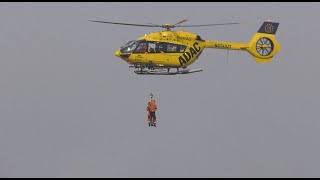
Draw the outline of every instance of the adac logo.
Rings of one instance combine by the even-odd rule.
[[[273,28],[272,24],[266,24],[265,27],[265,31],[268,33],[272,33],[274,28]]]
[[[189,47],[189,51],[191,52],[187,52],[183,53],[183,56],[180,56],[178,59],[180,63],[181,67],[184,63],[185,64],[190,61],[193,57],[199,53],[201,49],[199,46],[198,42],[195,42],[192,47]]]

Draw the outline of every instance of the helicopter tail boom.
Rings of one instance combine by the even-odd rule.
[[[220,49],[237,50],[247,50],[245,49],[249,48],[249,44],[240,43],[234,42],[216,41],[211,40],[207,40],[205,41],[206,45],[205,43],[205,48],[213,48]]]
[[[253,56],[256,63],[262,63],[271,62],[274,55],[277,54],[280,50],[280,46],[275,37],[275,34],[277,30],[279,23],[276,23],[267,21],[262,24],[257,33],[255,33],[251,39],[247,44],[243,43],[233,42],[218,41],[206,40],[205,43],[205,47],[208,48],[213,48],[231,50],[243,50],[247,51]]]

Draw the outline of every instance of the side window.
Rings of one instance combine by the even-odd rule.
[[[172,53],[179,52],[178,49],[178,45],[174,44],[172,44],[168,43],[167,46],[167,51],[168,53]]]
[[[155,53],[156,51],[156,43],[152,42],[148,42],[148,53]]]
[[[187,46],[181,45],[179,45],[179,52],[181,53],[185,51],[186,47]]]
[[[156,44],[155,51],[157,53],[162,53],[166,52],[166,44],[165,43],[157,42],[156,42],[155,46]]]
[[[183,53],[185,51],[186,47],[187,46],[181,45],[168,43],[160,42],[148,42],[148,53]],[[140,44],[136,51],[140,51]]]
[[[134,52],[135,53],[143,53],[147,52],[147,42],[141,42]]]
[[[181,53],[185,51],[186,47],[187,46],[181,45],[168,43],[167,46],[167,52],[170,53]]]

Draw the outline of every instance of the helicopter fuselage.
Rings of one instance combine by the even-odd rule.
[[[185,68],[196,61],[204,49],[206,44],[204,40],[199,36],[195,34],[189,32],[183,31],[176,31],[166,30],[164,31],[156,32],[144,35],[136,40],[130,41],[125,45],[115,52],[115,56],[119,57],[125,61],[130,64],[139,64],[150,65],[156,67],[162,67]]]

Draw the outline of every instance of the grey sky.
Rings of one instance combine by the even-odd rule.
[[[0,3],[0,86],[0,177],[320,177],[319,105],[320,77],[318,54],[320,3],[188,3],[115,3]],[[228,64],[226,50],[206,49],[199,58],[190,68],[204,68],[203,72],[180,76],[137,76],[126,63],[114,56],[115,50],[128,41],[162,29],[110,25],[89,22],[88,19],[134,23],[152,23],[156,24],[175,23],[183,19],[189,20],[184,24],[199,24],[229,22],[236,21],[242,24],[230,26],[190,28],[184,30],[196,33],[205,39],[244,42],[248,41],[266,19],[280,23],[276,36],[282,48],[270,64],[256,64],[248,52],[230,51]],[[154,93],[159,109],[157,113],[158,125],[155,129],[147,127],[145,107],[150,91]]]

